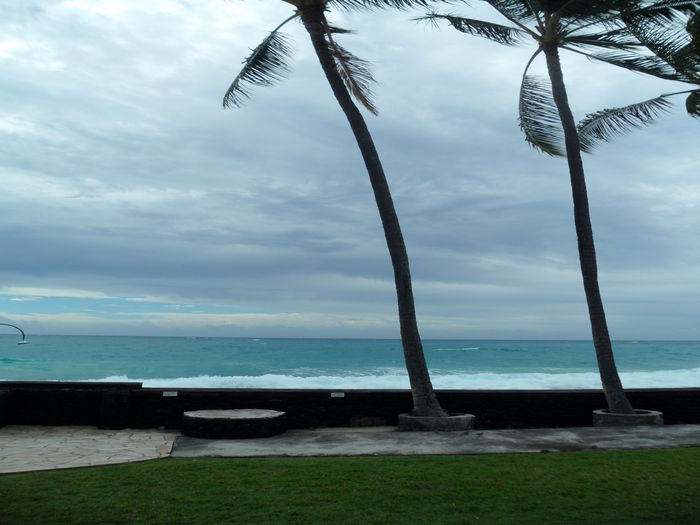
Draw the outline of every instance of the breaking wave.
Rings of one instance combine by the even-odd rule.
[[[138,378],[122,375],[90,380],[109,382],[133,381],[143,383],[143,387],[164,388],[249,388],[296,389],[409,389],[409,382],[406,374],[392,372],[383,374],[336,376],[327,375],[303,376],[275,374],[267,374],[256,376],[212,376],[206,375],[191,377],[165,378]],[[597,372],[557,373],[534,372],[532,373],[516,373],[432,374],[431,379],[435,389],[454,390],[533,390],[600,389],[600,378]],[[675,388],[700,386],[700,368],[685,370],[673,370],[642,372],[620,372],[623,385],[627,388]]]

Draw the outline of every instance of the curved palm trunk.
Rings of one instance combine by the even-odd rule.
[[[557,45],[551,44],[544,47],[547,64],[554,100],[559,113],[564,132],[567,158],[569,167],[574,207],[575,226],[578,240],[579,258],[591,325],[593,340],[602,384],[609,410],[614,413],[632,414],[634,411],[624,392],[615,363],[603,305],[598,283],[596,256],[591,224],[585,179],[578,134],[573,116],[569,106],[561,68]]]
[[[353,102],[341,78],[336,69],[334,59],[329,50],[324,35],[324,21],[323,6],[314,5],[301,8],[301,18],[310,37],[320,63],[333,92],[351,127],[363,157],[367,169],[382,223],[392,263],[397,293],[401,336],[405,360],[412,392],[414,405],[412,414],[419,416],[445,416],[432,387],[417,325],[407,253],[387,181],[379,157],[368,129],[361,114]]]

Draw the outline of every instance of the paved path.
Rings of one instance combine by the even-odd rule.
[[[176,433],[154,430],[104,430],[88,426],[63,426],[53,427],[12,425],[0,428],[0,473],[57,469],[140,461],[162,457],[166,457],[170,454]]]
[[[700,425],[668,425],[657,427],[599,428],[586,427],[559,429],[481,430],[466,432],[398,432],[395,427],[333,428],[306,430],[289,430],[283,434],[269,438],[230,440],[199,439],[159,430],[103,430],[86,426],[43,427],[39,426],[7,426],[0,429],[0,473],[68,468],[138,461],[167,457],[341,456],[372,455],[488,454],[499,453],[547,452],[578,450],[664,448],[669,447],[700,447]]]
[[[545,452],[581,450],[662,448],[679,447],[700,447],[700,425],[668,425],[662,426],[603,428],[586,427],[558,429],[480,430],[465,432],[398,432],[395,427],[334,428],[307,430],[289,430],[283,434],[268,438],[236,440],[215,440],[180,436],[176,439],[171,457],[224,457],[399,455],[472,454]]]

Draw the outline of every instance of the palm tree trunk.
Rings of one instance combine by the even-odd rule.
[[[353,102],[336,68],[334,59],[329,50],[325,38],[325,17],[322,4],[301,7],[301,17],[331,88],[351,127],[359,147],[368,173],[383,227],[393,267],[397,296],[402,344],[413,397],[413,415],[422,416],[446,416],[434,392],[425,360],[421,341],[417,326],[408,257],[398,219],[385,175],[370,133],[360,112]]]
[[[623,389],[615,363],[598,281],[597,266],[583,165],[581,157],[578,133],[572,113],[570,109],[556,44],[547,44],[544,49],[554,100],[557,107],[563,128],[573,196],[575,224],[578,241],[579,258],[591,325],[593,340],[603,389],[609,409],[612,413],[633,414],[634,410],[629,402]]]

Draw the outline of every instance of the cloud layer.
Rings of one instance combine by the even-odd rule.
[[[0,320],[18,323],[33,333],[361,337],[398,337],[391,267],[366,173],[346,121],[333,99],[300,24],[289,26],[295,53],[291,76],[274,88],[258,89],[244,109],[223,110],[220,99],[251,48],[292,11],[286,2],[60,1],[16,1],[3,8],[0,24],[0,205],[4,212],[0,227]],[[380,117],[366,116],[388,175],[410,256],[421,332],[430,338],[586,338],[590,336],[579,270],[566,162],[529,150],[516,123],[519,79],[532,48],[505,48],[444,29],[437,31],[408,20],[421,12],[334,13],[333,22],[358,31],[341,37],[344,45],[371,62],[379,85],[375,94]],[[686,116],[679,106],[657,125],[626,136],[584,158],[603,294],[613,338],[700,339],[700,250],[696,241],[700,226],[700,147],[698,122]],[[566,55],[563,66],[575,117],[675,90],[679,87]]]

